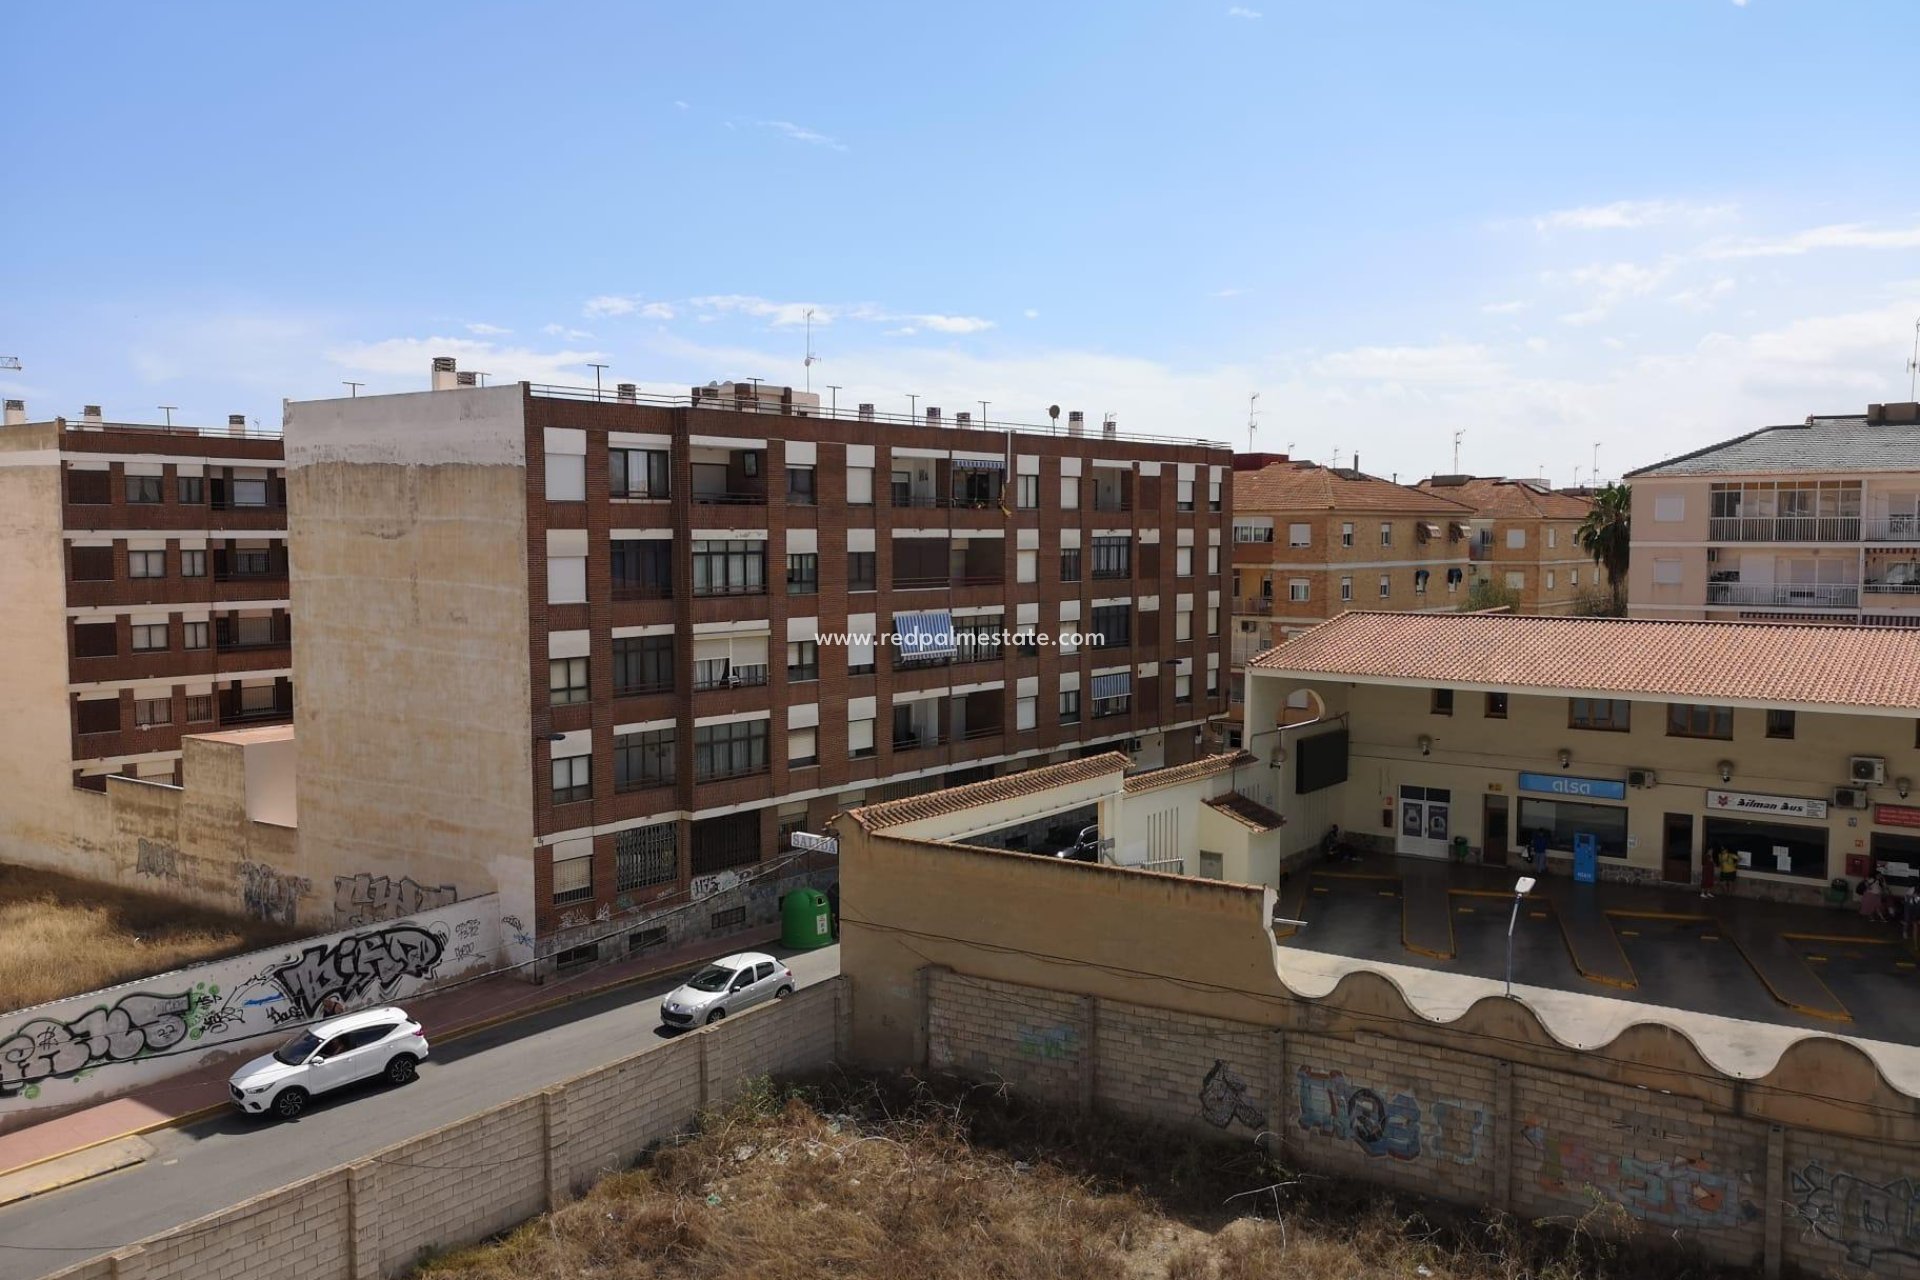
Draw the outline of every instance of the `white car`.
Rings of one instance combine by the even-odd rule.
[[[315,1023],[273,1053],[252,1060],[233,1074],[228,1085],[233,1101],[248,1114],[270,1113],[284,1120],[300,1116],[313,1096],[362,1080],[379,1077],[394,1085],[406,1084],[416,1078],[418,1064],[428,1056],[429,1047],[422,1028],[400,1008],[388,1006],[349,1014]]]
[[[793,993],[795,983],[792,971],[771,956],[760,953],[736,953],[713,962],[663,999],[660,1012],[661,1023],[670,1027],[683,1028],[711,1022],[767,1000],[783,998]]]

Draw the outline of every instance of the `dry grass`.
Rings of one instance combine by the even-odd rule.
[[[298,931],[225,916],[158,897],[97,884],[51,872],[0,864],[0,1011],[18,1009],[190,964],[265,947],[298,936]]]
[[[491,1244],[424,1262],[418,1274],[436,1280],[819,1280],[1353,1280],[1677,1280],[1721,1274],[1687,1257],[1605,1245],[1585,1223],[1525,1225],[1397,1204],[1377,1192],[1280,1171],[1250,1143],[1238,1148],[1130,1125],[1025,1110],[985,1091],[838,1078],[806,1087],[762,1088],[727,1111],[705,1117],[697,1135],[658,1152],[640,1168],[607,1177],[582,1199]]]

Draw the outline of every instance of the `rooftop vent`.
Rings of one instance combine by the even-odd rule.
[[[928,407],[925,411],[925,421],[928,426],[940,426],[942,419],[942,410],[938,407]]]
[[[870,402],[863,402],[858,405],[857,417],[859,421],[869,422],[873,421],[875,416],[875,405]]]
[[[457,371],[455,375],[455,382],[458,387],[474,387],[478,385],[478,374],[473,371]]]
[[[637,384],[629,382],[623,382],[616,385],[617,399],[621,402],[632,403],[637,401]]]
[[[958,411],[955,415],[955,426],[963,428],[970,426],[972,417],[970,411]]]
[[[83,406],[81,416],[84,423],[99,425],[102,421],[102,407],[96,404]]]
[[[1117,437],[1117,421],[1116,416],[1110,413],[1105,416],[1102,425],[1102,434],[1104,438],[1113,439]]]
[[[455,357],[433,357],[432,362],[431,389],[435,391],[454,389],[459,385]]]
[[[1085,424],[1085,416],[1083,411],[1077,410],[1071,410],[1068,414],[1068,434],[1076,436],[1084,434]]]
[[[232,436],[243,436],[247,434],[247,420],[244,414],[229,414],[227,421],[227,435]]]
[[[9,398],[4,401],[4,425],[19,425],[25,423],[27,419],[25,403],[23,399],[17,399]]]

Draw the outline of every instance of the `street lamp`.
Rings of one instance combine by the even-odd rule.
[[[1507,935],[1506,978],[1506,996],[1511,999],[1513,961],[1513,944],[1518,912],[1524,898],[1534,889],[1536,882],[1534,877],[1526,876],[1518,879],[1515,885],[1513,905]]]

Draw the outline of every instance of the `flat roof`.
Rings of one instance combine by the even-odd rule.
[[[1351,682],[1573,694],[1602,693],[1643,700],[1848,710],[1920,716],[1920,628],[1471,614],[1413,614],[1357,611],[1343,614],[1250,659],[1249,668],[1281,674],[1334,677]]]

